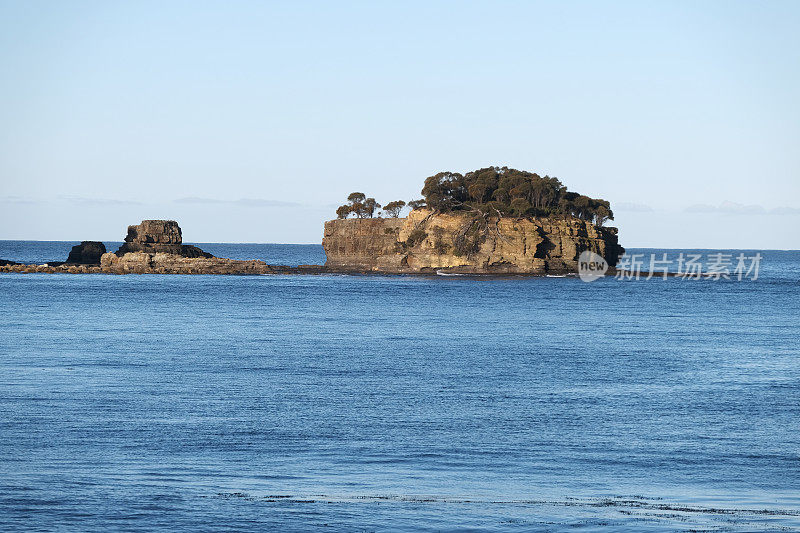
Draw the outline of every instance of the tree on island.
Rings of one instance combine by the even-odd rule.
[[[338,218],[341,219],[346,219],[352,211],[351,210],[351,206],[347,205],[342,205],[337,208],[336,213]]]
[[[405,205],[413,210],[426,207],[436,212],[470,212],[482,218],[504,216],[523,218],[556,216],[577,218],[601,226],[607,221],[615,218],[609,202],[602,199],[596,199],[567,190],[558,178],[509,168],[492,166],[462,174],[454,172],[441,172],[427,178],[421,192],[424,199],[410,201],[406,204],[402,201],[388,202],[383,211],[390,217],[397,217]],[[372,198],[367,198],[363,193],[355,192],[348,197],[348,203],[337,208],[337,216],[342,219],[346,218],[352,213],[359,218],[373,218],[376,209],[382,207]]]
[[[485,216],[492,215],[523,217],[540,216],[569,216],[592,222],[599,226],[615,217],[607,200],[595,199],[569,191],[557,178],[504,167],[488,167],[463,174],[452,172],[441,172],[426,179],[422,191],[427,207],[440,212],[471,211]]]
[[[402,209],[406,206],[406,202],[402,200],[398,200],[387,203],[383,208],[383,211],[391,218],[397,218],[399,215]]]
[[[355,214],[357,218],[372,218],[376,210],[382,206],[373,198],[366,198],[365,194],[360,192],[352,192],[347,199],[349,203],[341,206],[336,210],[338,218],[343,219],[347,218],[351,213]]]

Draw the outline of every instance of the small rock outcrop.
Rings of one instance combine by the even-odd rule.
[[[333,220],[326,222],[323,244],[327,257],[326,268],[336,271],[359,270],[390,273],[432,273],[438,271],[471,274],[520,274],[537,275],[576,272],[578,255],[585,250],[599,253],[613,267],[624,250],[618,243],[617,228],[597,226],[590,222],[572,217],[529,218],[496,217],[487,219],[461,213],[437,213],[427,209],[415,209],[405,218]]]
[[[102,255],[106,253],[106,247],[102,242],[92,241],[83,241],[81,244],[73,246],[66,261],[69,264],[94,265],[99,265]]]
[[[128,232],[124,242],[132,243],[153,244],[182,244],[182,232],[177,222],[173,220],[143,220],[140,224],[128,226]]]
[[[235,260],[215,257],[195,246],[182,244],[182,232],[176,221],[166,220],[144,220],[140,224],[129,226],[125,242],[116,253],[106,253],[101,257],[100,270],[105,273],[116,274],[262,274],[273,273],[273,269],[263,261],[255,260]]]
[[[45,264],[19,264],[12,261],[0,260],[0,272],[17,273],[58,273],[81,274],[95,273],[112,274],[207,274],[230,275],[279,274],[318,274],[325,271],[324,267],[312,265],[294,267],[269,265],[259,260],[237,260],[215,257],[197,247],[183,244],[181,230],[176,221],[156,220],[144,220],[141,224],[129,226],[125,242],[116,253],[107,253],[103,242],[85,241],[73,247],[67,262],[52,262]]]
[[[177,222],[170,220],[144,220],[140,224],[129,226],[127,235],[124,244],[117,250],[116,255],[121,256],[130,253],[159,253],[176,255],[188,258],[213,258],[212,254],[206,252],[195,246],[182,244],[182,232]]]

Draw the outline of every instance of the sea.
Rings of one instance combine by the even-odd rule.
[[[620,279],[610,276],[587,283],[576,277],[521,277],[294,275],[243,276],[0,274],[0,531],[511,531],[800,531],[800,251],[724,251],[732,260],[730,279]],[[217,256],[291,265],[325,263],[324,250],[318,245],[198,244]],[[73,242],[0,241],[0,258],[24,262],[64,261]],[[760,257],[758,275],[733,276],[737,256]],[[717,254],[720,250],[628,250],[642,255]]]

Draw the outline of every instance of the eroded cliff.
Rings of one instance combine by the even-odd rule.
[[[618,245],[617,228],[599,227],[589,222],[570,217],[517,219],[508,217],[486,219],[461,213],[436,214],[426,209],[415,209],[405,218],[333,220],[326,222],[323,244],[327,257],[326,267],[332,270],[363,270],[392,273],[432,272],[445,270],[460,273],[489,274],[539,274],[575,272],[580,251],[589,250],[602,255],[613,267],[624,250]]]

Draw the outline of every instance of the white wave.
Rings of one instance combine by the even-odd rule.
[[[440,270],[437,270],[436,273],[437,275],[442,276],[463,276],[466,274],[454,273],[450,273],[444,272]]]

